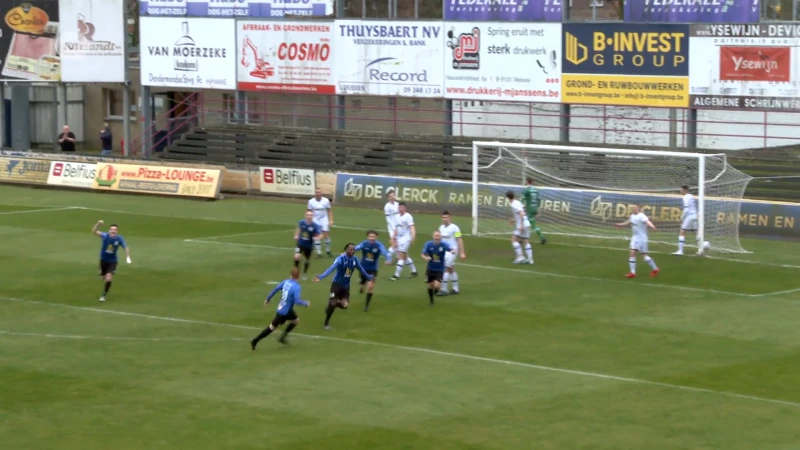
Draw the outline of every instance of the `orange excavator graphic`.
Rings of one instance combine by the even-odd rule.
[[[253,60],[255,64],[255,68],[249,73],[253,77],[264,79],[274,75],[274,69],[270,64],[259,57],[257,48],[248,37],[245,37],[243,43],[241,63],[243,67],[251,67],[247,57],[248,47],[253,55]]]

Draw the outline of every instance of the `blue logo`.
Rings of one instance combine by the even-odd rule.
[[[405,62],[393,57],[385,57],[376,59],[366,65],[364,69],[368,72],[370,81],[388,81],[404,83],[411,82],[415,82],[428,83],[428,74],[426,69],[419,72],[403,72],[401,67]]]
[[[6,168],[7,174],[10,177],[14,168],[21,162],[18,160],[9,160],[9,161]]]

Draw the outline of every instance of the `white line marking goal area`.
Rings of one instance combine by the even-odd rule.
[[[422,353],[444,357],[534,370],[558,373],[567,375],[591,378],[663,388],[695,393],[711,395],[796,408],[800,408],[800,402],[761,397],[750,395],[655,381],[586,371],[569,369],[502,359],[444,351],[426,348],[391,344],[382,342],[295,333],[296,336],[309,339],[386,348],[405,352]],[[251,326],[144,314],[108,309],[81,306],[0,296],[0,301],[12,302],[24,304],[64,308],[72,310],[130,317],[176,323],[195,324],[255,331],[262,328]],[[242,338],[242,345],[248,344],[248,338]]]

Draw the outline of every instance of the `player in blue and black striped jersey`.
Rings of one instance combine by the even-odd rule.
[[[388,265],[392,263],[389,260],[389,254],[386,248],[382,243],[378,241],[378,232],[374,230],[370,230],[367,234],[367,239],[356,246],[355,250],[361,252],[360,262],[367,273],[372,276],[372,280],[367,280],[362,274],[361,279],[361,286],[360,293],[364,293],[364,287],[366,284],[367,292],[364,312],[368,311],[373,294],[374,285],[378,272],[379,261],[382,255]]]
[[[328,306],[326,310],[325,329],[329,329],[330,318],[337,307],[346,310],[349,304],[350,293],[349,293],[351,278],[357,269],[368,280],[373,280],[372,276],[366,272],[364,268],[355,256],[355,245],[349,242],[344,249],[344,254],[338,256],[332,265],[323,273],[314,278],[313,282],[318,282],[336,271],[331,287]]]
[[[305,218],[299,222],[295,232],[294,237],[296,244],[294,259],[294,266],[299,268],[301,256],[305,258],[303,273],[305,279],[310,263],[310,258],[316,241],[319,239],[321,232],[320,226],[313,221],[313,211],[307,210],[305,214]]]
[[[433,232],[433,240],[429,241],[424,245],[421,257],[428,262],[427,267],[427,273],[428,293],[430,301],[430,305],[434,306],[434,295],[438,294],[445,269],[445,257],[446,253],[454,253],[455,251],[450,245],[443,241],[439,231]]]
[[[99,227],[105,223],[101,220],[94,225],[91,233],[101,238],[102,242],[101,247],[99,269],[104,281],[104,290],[99,301],[104,302],[111,286],[118,262],[117,252],[120,247],[124,248],[126,253],[126,262],[131,265],[130,250],[122,236],[118,234],[118,227],[115,223],[109,226],[108,232],[99,231]]]
[[[264,304],[268,305],[273,297],[279,292],[281,293],[281,299],[277,309],[276,314],[270,325],[266,328],[255,338],[250,342],[252,350],[255,350],[258,343],[283,324],[289,321],[289,324],[278,341],[284,344],[288,344],[287,335],[299,324],[299,318],[293,309],[296,304],[307,307],[310,307],[310,302],[305,301],[300,298],[301,288],[297,280],[299,277],[299,268],[296,267],[291,269],[291,278],[283,281],[272,290],[267,297]]]

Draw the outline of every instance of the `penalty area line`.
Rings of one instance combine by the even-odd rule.
[[[226,235],[213,236],[198,238],[196,239],[199,241],[215,240],[219,239],[236,237],[247,236],[261,235],[270,234],[287,233],[294,230],[288,228],[284,229],[265,231],[260,231],[243,233],[239,233]],[[186,239],[185,241],[191,242],[191,239]]]
[[[562,374],[659,387],[664,388],[726,397],[736,399],[800,408],[800,402],[761,397],[724,391],[653,381],[642,379],[541,365],[437,350],[420,347],[407,346],[371,341],[296,333],[297,337],[393,349],[417,353],[424,353],[458,359],[531,369]],[[178,323],[195,324],[252,330],[260,330],[258,327],[153,315],[56,303],[0,296],[0,300],[85,311]]]
[[[44,208],[24,210],[12,211],[0,212],[0,215],[27,214],[32,213],[51,212],[71,210],[75,210],[84,209],[81,207],[61,207],[59,208]]]
[[[137,337],[115,336],[100,336],[44,333],[17,332],[0,330],[0,336],[32,337],[36,337],[56,339],[83,340],[133,341],[160,342],[229,342],[234,341],[241,342],[243,338],[193,338],[175,337],[155,338]]]

